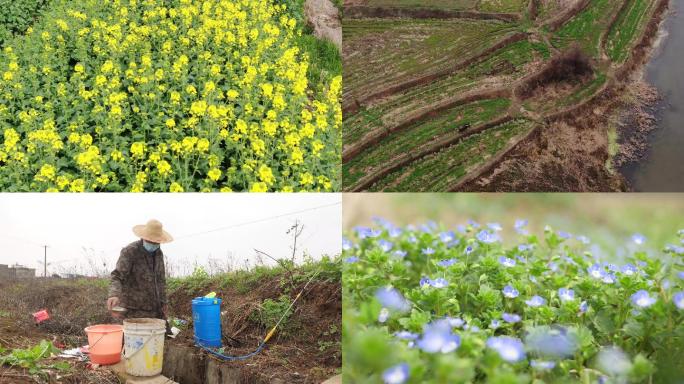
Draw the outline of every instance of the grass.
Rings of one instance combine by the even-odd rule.
[[[543,43],[534,43],[524,40],[512,44],[486,59],[486,60],[469,68],[465,73],[469,76],[475,78],[485,75],[504,75],[516,73],[520,73],[523,66],[531,62],[537,57],[546,59],[550,57],[550,48]]]
[[[382,139],[377,145],[361,153],[349,162],[343,165],[343,184],[352,185],[368,172],[369,168],[386,165],[392,158],[400,154],[409,152],[442,135],[458,131],[461,127],[478,125],[504,113],[510,105],[510,99],[494,99],[475,102],[453,108],[433,119],[415,124],[407,129],[395,132]]]
[[[201,267],[196,267],[191,275],[184,277],[167,278],[167,284],[168,296],[178,290],[182,290],[189,294],[206,294],[208,289],[215,287],[223,289],[234,286],[239,293],[246,293],[268,280],[279,277],[283,283],[290,278],[290,270],[294,278],[294,283],[306,282],[313,274],[318,273],[316,280],[334,282],[339,280],[340,269],[338,257],[331,258],[325,255],[321,260],[316,261],[309,259],[300,265],[294,265],[285,260],[278,266],[257,266],[250,270],[237,270],[229,272],[221,272],[211,274]],[[285,288],[285,284],[280,284]]]
[[[345,58],[344,69],[345,88],[363,91],[371,92],[390,84],[399,82],[405,79],[451,67],[459,61],[478,53],[511,31],[511,24],[495,21],[449,20],[385,20],[369,19],[344,21],[343,29],[351,29],[345,36],[345,45],[350,49],[357,50],[359,54]]]
[[[605,30],[606,23],[611,19],[611,16],[620,6],[622,2],[613,0],[594,0],[587,8],[572,19],[566,24],[558,30],[552,41],[557,48],[566,48],[569,44],[577,42],[584,51],[594,57],[598,57],[599,49],[599,41]]]
[[[373,7],[397,7],[401,8],[403,7],[412,8],[416,7],[425,8],[450,9],[455,10],[465,10],[474,8],[478,2],[477,0],[405,0],[369,0],[367,5]]]
[[[383,190],[387,192],[404,191],[443,192],[465,175],[471,169],[481,164],[494,154],[502,150],[512,138],[529,130],[532,126],[531,122],[521,119],[502,124],[497,127],[491,128],[477,135],[472,136],[437,153],[422,159],[386,176],[371,187],[371,191]]]
[[[481,0],[478,6],[478,10],[485,12],[519,13],[522,12],[526,9],[529,0]]]
[[[648,15],[651,8],[651,2],[646,0],[628,0],[630,4],[619,16],[608,35],[606,42],[606,47],[607,53],[612,60],[616,62],[621,62],[625,60],[629,54],[631,45],[644,25],[644,20]]]

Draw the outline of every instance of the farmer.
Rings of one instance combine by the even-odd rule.
[[[115,269],[111,274],[111,280],[107,304],[107,308],[115,318],[152,318],[167,319],[167,305],[164,257],[159,244],[171,242],[174,238],[163,229],[162,223],[157,220],[149,220],[146,225],[136,225],[133,229],[133,233],[141,239],[126,246],[122,250]]]

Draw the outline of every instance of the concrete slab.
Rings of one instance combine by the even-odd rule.
[[[106,367],[116,373],[120,380],[127,384],[178,384],[178,383],[162,375],[158,375],[149,377],[138,377],[130,375],[126,373],[125,368],[124,362],[122,359],[119,363]]]

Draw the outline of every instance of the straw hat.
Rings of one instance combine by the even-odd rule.
[[[157,220],[153,219],[148,221],[146,225],[137,225],[133,227],[133,231],[135,235],[145,240],[156,243],[168,243],[173,241],[173,237],[163,229],[162,223]]]

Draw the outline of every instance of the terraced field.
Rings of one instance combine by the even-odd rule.
[[[578,110],[623,79],[634,66],[634,48],[643,44],[648,28],[667,6],[667,0],[432,0],[353,0],[345,7],[344,32],[344,117],[343,184],[346,191],[440,191],[459,190],[464,183],[476,180],[534,132]]]

